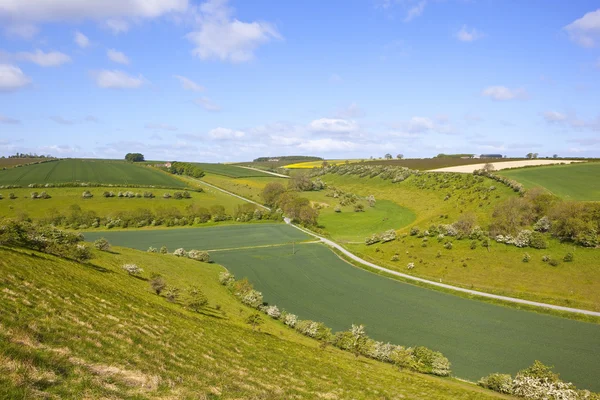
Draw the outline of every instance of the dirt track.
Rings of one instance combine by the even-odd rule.
[[[490,163],[494,166],[495,170],[499,170],[513,168],[528,166],[536,166],[556,164],[568,164],[583,161],[575,160],[560,160],[538,159],[532,159],[534,160],[508,161],[504,162],[500,160],[496,162],[491,161]],[[478,169],[482,169],[487,163],[480,163],[482,164],[463,165],[461,166],[449,167],[431,170],[433,172],[446,172],[467,173],[471,173]]]

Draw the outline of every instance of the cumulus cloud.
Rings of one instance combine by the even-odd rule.
[[[527,98],[528,94],[525,90],[521,88],[516,88],[512,89],[504,86],[491,86],[486,88],[482,91],[482,95],[490,98],[496,101],[503,101],[519,99],[523,99]]]
[[[205,90],[205,88],[192,80],[186,77],[179,75],[174,75],[175,78],[179,80],[181,85],[183,89],[197,92],[201,92]]]
[[[324,138],[322,139],[315,139],[304,141],[298,144],[297,148],[308,151],[322,152],[341,151],[354,150],[359,146],[355,143],[350,141],[346,141],[338,140],[330,138]]]
[[[237,63],[252,60],[256,49],[261,45],[275,39],[281,39],[281,36],[272,24],[264,22],[242,22],[232,17],[233,11],[228,5],[228,0],[209,0],[199,6],[198,22],[199,26],[197,30],[189,33],[186,37],[196,46],[191,53],[203,60],[213,59]]]
[[[145,125],[145,129],[155,130],[172,131],[176,131],[178,128],[174,126],[168,124],[160,123],[149,123]]]
[[[419,17],[424,11],[427,1],[421,1],[416,4],[408,9],[406,16],[404,20],[405,22],[409,22],[415,18]]]
[[[600,9],[586,13],[583,17],[579,18],[563,28],[574,42],[583,47],[594,47],[600,37]]]
[[[476,40],[480,39],[484,37],[483,33],[474,28],[469,29],[466,25],[463,25],[461,29],[455,35],[457,39],[463,42],[472,42]]]
[[[97,86],[102,88],[121,89],[134,89],[139,88],[144,85],[145,81],[143,77],[140,75],[136,77],[131,76],[122,71],[116,70],[103,70],[92,73],[92,75],[95,79]]]
[[[25,75],[21,69],[16,66],[8,64],[0,64],[0,92],[8,92],[15,91],[22,88],[27,86],[31,83],[31,79],[26,75]]]
[[[74,42],[81,48],[85,48],[89,47],[90,43],[89,38],[80,32],[78,30],[74,35]]]
[[[71,61],[71,57],[61,52],[53,51],[47,53],[38,49],[33,52],[20,52],[15,55],[16,60],[28,61],[36,64],[43,67],[53,67],[62,65]]]
[[[312,121],[309,125],[309,129],[316,132],[343,133],[347,133],[357,131],[359,127],[355,121],[351,120],[342,119],[326,118],[323,118]]]
[[[554,111],[548,111],[542,114],[546,122],[571,128],[572,129],[582,131],[580,130],[585,130],[600,131],[600,115],[595,119],[590,120],[586,120],[579,118],[573,113],[568,115],[566,114]]]
[[[21,123],[21,121],[16,119],[5,116],[1,114],[0,115],[0,124],[3,124],[16,125]]]
[[[429,131],[434,129],[435,123],[431,119],[424,117],[420,117],[416,116],[411,118],[407,123],[406,130],[410,133],[421,133]]]
[[[202,97],[202,98],[195,99],[194,102],[201,107],[208,111],[215,112],[221,111],[221,107],[216,104],[206,97]]]
[[[107,52],[107,57],[113,62],[127,65],[131,63],[128,57],[122,52],[118,51],[114,49],[109,49]]]
[[[245,136],[245,132],[237,130],[234,130],[226,128],[219,127],[209,131],[209,136],[214,139],[221,140],[226,140],[237,139],[241,138]]]
[[[568,117],[564,114],[559,112],[553,111],[547,111],[543,113],[543,115],[544,119],[548,122],[552,123],[565,121]]]

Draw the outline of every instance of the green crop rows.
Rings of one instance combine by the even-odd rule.
[[[50,183],[54,184],[75,182],[111,184],[127,184],[174,187],[186,187],[185,183],[163,172],[148,167],[122,162],[91,160],[69,159],[8,169],[0,172],[0,185],[15,185],[26,186],[30,184],[43,184]]]

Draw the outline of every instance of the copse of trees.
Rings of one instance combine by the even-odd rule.
[[[318,210],[314,209],[307,198],[299,197],[296,191],[286,190],[284,186],[278,183],[270,183],[266,185],[261,194],[263,201],[270,207],[279,209],[286,217],[290,218],[293,222],[300,223],[307,226],[313,226],[317,224],[318,214]]]
[[[200,178],[205,175],[204,171],[199,167],[191,163],[181,162],[172,162],[170,168],[163,168],[167,171],[173,174],[178,175],[183,175],[195,178]]]
[[[125,160],[129,162],[141,162],[145,161],[144,156],[143,154],[139,153],[127,153],[125,157]]]

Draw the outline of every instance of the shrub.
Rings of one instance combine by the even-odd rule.
[[[208,303],[208,299],[199,287],[193,286],[188,289],[187,294],[185,301],[187,307],[193,311],[198,312]]]
[[[183,248],[179,248],[175,250],[173,254],[174,255],[178,257],[185,257],[187,256],[187,252]]]
[[[544,255],[543,257],[542,255],[542,261],[545,262],[549,262],[551,259],[552,258],[548,255]]]
[[[92,198],[93,196],[93,194],[89,191],[87,190],[82,193],[82,198],[86,199],[88,198]]]
[[[530,261],[531,257],[528,253],[525,253],[522,259],[522,262],[527,263]]]
[[[394,254],[391,258],[391,261],[399,261],[399,256],[398,254]]]
[[[110,245],[108,241],[104,238],[101,238],[94,241],[94,247],[98,250],[103,251],[107,251],[110,249]]]
[[[512,394],[512,378],[510,375],[506,374],[493,373],[481,379],[478,383],[478,385],[491,390],[501,393],[508,394]]]
[[[180,292],[179,288],[175,287],[168,287],[165,296],[167,300],[174,303],[177,302],[180,296]]]
[[[166,288],[166,283],[163,277],[160,275],[154,274],[156,275],[153,275],[149,283],[152,290],[158,295],[160,295],[162,291]]]
[[[160,253],[163,254],[167,254],[168,252],[168,248],[166,246],[162,246],[160,249]]]
[[[543,249],[547,248],[547,242],[545,239],[544,235],[538,232],[534,232],[531,234],[529,246],[536,249]]]
[[[563,261],[566,262],[572,262],[574,260],[574,256],[573,253],[569,252],[563,257]]]
[[[264,322],[259,313],[255,312],[247,317],[246,322],[246,323],[250,325],[255,329],[260,325],[264,323]]]
[[[329,339],[331,335],[331,330],[322,323],[308,320],[301,320],[296,323],[295,329],[306,336],[317,339],[321,340],[325,339]]]
[[[407,264],[407,269],[412,270],[410,269],[414,269],[415,265],[413,262],[411,262]]]
[[[440,376],[448,376],[450,373],[450,361],[440,353],[422,346],[420,346],[415,348],[413,352],[415,360],[417,364],[417,370],[420,372],[432,374]]]
[[[355,204],[354,207],[354,212],[363,212],[364,210],[364,205],[359,203],[360,204]]]
[[[381,242],[384,243],[395,240],[397,236],[396,233],[397,232],[393,229],[390,229],[381,234],[380,239],[381,237]]]
[[[551,228],[551,223],[550,219],[546,216],[544,216],[541,218],[534,224],[533,229],[538,232],[548,232]]]
[[[267,306],[265,309],[265,313],[269,316],[275,319],[279,319],[281,317],[281,313],[279,309],[276,305],[270,305],[272,306]]]
[[[549,265],[550,265],[555,267],[559,265],[560,264],[558,260],[554,259],[551,259],[548,261]]]
[[[472,240],[474,241],[471,241],[470,245],[470,249],[474,250],[475,249],[477,248],[478,242],[476,240]]]
[[[514,245],[521,248],[529,246],[531,241],[532,232],[529,230],[521,230],[518,234],[514,240]]]
[[[188,253],[188,257],[194,260],[204,262],[210,262],[210,258],[209,253],[205,251],[196,250],[192,250]]]
[[[164,199],[170,199],[172,197],[170,193],[164,193],[163,196]]]
[[[13,200],[17,198],[17,196],[13,193],[9,193],[9,199]]]
[[[334,212],[339,213],[343,210],[342,209],[340,205],[339,204],[334,207]]]
[[[418,227],[412,227],[410,230],[410,234],[411,236],[415,236],[418,235],[420,231]]]
[[[224,271],[219,274],[219,282],[223,285],[228,286],[232,284],[235,280],[235,279],[234,275],[226,271]]]
[[[380,242],[381,240],[380,236],[378,234],[374,234],[364,240],[366,245],[371,245]]]
[[[129,275],[136,276],[142,273],[143,271],[143,269],[139,267],[135,264],[124,264],[122,267],[122,269],[126,271]]]
[[[263,304],[263,298],[262,293],[253,289],[251,289],[241,295],[241,301],[245,304],[252,307],[257,308]]]
[[[445,242],[444,248],[449,250],[453,248],[453,246],[452,242],[447,242],[446,244]]]
[[[281,317],[281,319],[285,325],[286,325],[293,328],[295,327],[298,321],[298,317],[294,314],[284,312]]]

